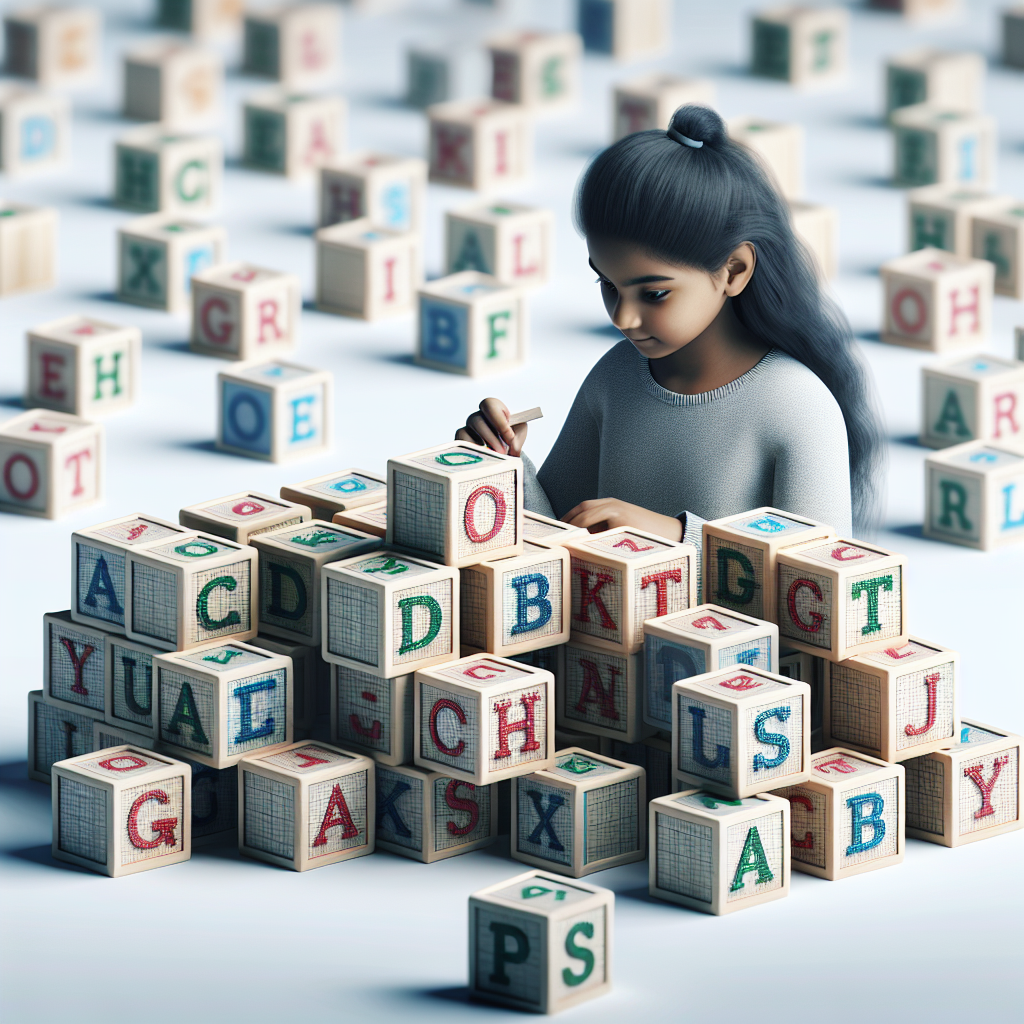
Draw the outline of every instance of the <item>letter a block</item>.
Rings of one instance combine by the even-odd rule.
[[[104,659],[105,677],[105,726],[115,731],[130,731],[151,745],[157,731],[157,709],[154,699],[156,694],[153,682],[153,657],[163,652],[158,649],[117,636],[107,635],[105,639]],[[110,741],[96,746],[110,746]]]
[[[661,73],[653,73],[621,83],[615,88],[613,96],[613,127],[612,138],[614,142],[632,133],[667,127],[676,109],[686,104],[715,105],[715,86],[710,80],[682,78]]]
[[[376,843],[378,848],[425,863],[431,863],[492,845],[497,837],[498,804],[495,786],[477,786],[441,773],[405,765],[392,767],[377,763]]]
[[[323,227],[365,217],[375,226],[398,232],[422,232],[423,224],[427,165],[425,160],[367,151],[349,155],[332,162],[320,170],[319,201],[319,225]]]
[[[239,852],[281,867],[304,871],[370,854],[374,849],[374,817],[375,795],[374,764],[369,758],[318,743],[298,743],[243,758],[238,764]]]
[[[161,213],[178,216],[207,214],[219,203],[223,173],[223,152],[221,140],[213,135],[208,136],[171,134],[160,126],[147,126],[125,133],[115,145],[115,181],[114,204],[141,213]]]
[[[217,769],[231,767],[245,755],[276,744],[291,743],[293,728],[293,667],[291,659],[241,642],[210,644],[189,651],[161,654],[153,659],[158,705],[158,737],[161,747]]]
[[[179,522],[191,530],[202,530],[241,544],[248,544],[251,537],[284,527],[292,527],[309,521],[312,517],[308,506],[270,497],[261,492],[236,492],[225,497],[185,507],[179,511]]]
[[[51,288],[56,284],[57,209],[33,207],[18,203],[0,201],[0,297]]]
[[[413,675],[409,674],[387,679],[356,669],[336,664],[331,666],[331,700],[330,725],[332,742],[349,749],[357,750],[371,757],[379,764],[393,765],[410,764],[413,758]]]
[[[188,764],[129,744],[116,746],[55,763],[53,767],[52,805],[53,811],[52,857],[112,877],[173,865],[191,858],[191,769]]]
[[[520,1010],[551,1014],[604,994],[611,990],[611,976],[614,892],[581,881],[568,884],[549,872],[534,870],[477,891],[469,899],[469,989],[472,997]]]
[[[996,161],[996,122],[992,116],[968,111],[949,110],[929,103],[920,103],[896,109],[890,116],[894,140],[894,186],[910,187],[940,184],[983,189],[991,188],[994,180]]]
[[[810,760],[811,709],[809,685],[754,668],[741,666],[673,683],[673,772],[681,779],[735,799],[753,796],[770,788],[775,780],[796,783],[807,780]]]
[[[519,183],[530,174],[532,162],[532,127],[528,111],[519,105],[491,100],[442,102],[429,107],[429,180],[433,183],[466,188],[484,192],[492,192],[506,185]]]
[[[980,190],[946,185],[933,185],[910,190],[907,195],[908,233],[907,250],[914,251],[928,247],[945,250],[965,259],[972,258],[972,226],[975,216],[1005,206],[1008,200]]]
[[[166,129],[187,129],[209,126],[218,119],[222,105],[224,74],[222,60],[217,52],[202,46],[162,41],[144,45],[128,53],[124,59],[124,93],[123,114],[127,118],[160,123]]]
[[[794,869],[831,880],[900,863],[904,858],[905,836],[905,771],[902,765],[892,764],[838,747],[815,753],[812,759],[808,782],[774,791],[790,801],[792,822],[791,849]]]
[[[1021,738],[1005,731],[964,719],[957,735],[959,742],[937,751],[906,761],[903,765],[906,772],[906,831],[908,836],[953,848],[1024,827],[1021,811]]]
[[[279,174],[295,181],[311,177],[317,169],[337,158],[345,147],[346,100],[338,96],[315,96],[292,94],[275,90],[259,94],[246,100],[243,106],[243,163],[253,169]]]
[[[512,785],[511,858],[575,878],[597,871],[644,859],[646,843],[646,811],[645,772],[642,768],[574,747],[557,751],[553,767],[515,778]]]
[[[859,542],[836,540],[825,543],[814,541],[779,552],[777,563],[777,608],[781,641],[797,650],[839,661],[861,654],[902,646],[907,638],[904,579],[906,564],[905,556]]]
[[[45,88],[66,89],[80,88],[92,82],[99,67],[101,48],[101,15],[95,8],[51,5],[42,5],[9,12],[4,19],[7,52],[5,72],[10,75],[32,79]]]
[[[644,642],[643,623],[647,619],[684,610],[696,604],[696,551],[692,544],[670,542],[651,534],[622,526],[588,537],[568,539],[565,544],[572,558],[572,639],[623,654],[633,654],[642,650]]]
[[[294,485],[283,485],[280,490],[280,496],[287,501],[304,505],[310,508],[315,519],[330,521],[335,513],[357,508],[380,501],[386,496],[386,481],[374,473],[360,469],[347,469],[306,480]]]
[[[494,276],[502,283],[513,286],[534,287],[547,283],[550,274],[554,220],[551,210],[501,202],[467,207],[446,213],[446,268],[448,275],[470,270]]]
[[[523,464],[520,459],[496,453],[483,446],[465,442],[458,442],[445,446],[437,446],[388,461],[388,543],[420,552],[447,565],[462,567],[482,561],[522,555]]]
[[[848,62],[849,34],[849,12],[843,7],[810,8],[793,6],[759,11],[752,20],[752,71],[754,75],[785,81],[800,87],[811,87],[834,84],[846,77]]]
[[[548,672],[505,659],[482,656],[466,658],[436,668],[416,671],[414,684],[415,738],[414,762],[419,766],[445,772],[452,777],[478,785],[486,785],[554,766],[554,677]]]
[[[67,611],[44,614],[44,699],[55,706],[96,719],[103,720],[105,708],[105,642],[107,635],[103,630],[75,623]]]
[[[644,624],[644,721],[658,730],[670,731],[672,716],[672,687],[674,682],[735,665],[747,665],[775,673],[779,673],[779,650],[778,627],[773,623],[732,612],[714,604],[705,604],[681,613],[647,620]]]
[[[28,692],[28,748],[27,773],[29,778],[49,785],[51,781],[51,767],[55,762],[87,753],[94,749],[94,726],[101,724],[95,718],[77,711],[71,711],[50,703],[44,698],[42,689]]]
[[[494,99],[523,106],[537,113],[573,106],[578,99],[582,39],[575,33],[510,32],[489,39],[486,44],[491,56],[492,68],[491,94]]]
[[[640,741],[650,730],[645,728],[642,717],[642,698],[643,676],[641,654],[627,655],[571,640],[562,649],[564,684],[558,687],[557,725],[562,729],[575,730],[626,742]]]
[[[12,178],[48,171],[63,166],[70,152],[70,104],[66,98],[19,87],[0,85],[0,170]]]

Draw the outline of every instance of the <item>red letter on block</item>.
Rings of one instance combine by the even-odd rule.
[[[76,653],[74,641],[64,636],[59,642],[65,649],[73,665],[74,677],[74,683],[72,687],[72,692],[87,696],[89,691],[83,685],[82,678],[84,667],[88,659],[95,650],[93,646],[83,643],[83,650],[80,658]]]
[[[155,801],[161,804],[169,804],[169,799],[163,790],[151,790],[144,793],[133,802],[129,811],[127,823],[130,842],[138,849],[153,849],[162,844],[173,846],[176,842],[174,832],[178,822],[178,818],[158,819],[151,823],[152,830],[157,833],[156,838],[151,840],[143,839],[139,833],[137,819],[142,807],[146,802]]]
[[[68,456],[65,461],[65,468],[69,467],[74,462],[75,484],[70,496],[74,497],[84,493],[85,489],[82,483],[81,474],[81,460],[84,458],[91,459],[92,453],[89,449],[84,449]]]
[[[793,848],[804,849],[814,849],[813,834],[811,831],[805,831],[804,839],[797,839],[795,835],[791,835],[791,843]],[[794,795],[789,797],[791,806],[797,804],[803,807],[810,815],[814,809],[812,801],[808,797],[801,795]]]
[[[46,397],[63,400],[66,396],[66,391],[62,388],[58,390],[51,389],[51,383],[61,380],[61,373],[53,369],[53,365],[63,367],[66,362],[65,357],[58,353],[43,353],[40,358],[42,365],[42,383],[41,394]]]
[[[498,718],[499,746],[494,755],[495,760],[510,757],[511,753],[507,739],[511,733],[521,731],[525,733],[525,740],[521,747],[520,753],[540,749],[540,744],[535,738],[534,730],[535,712],[534,705],[542,696],[538,693],[522,695],[519,699],[525,711],[525,717],[513,723],[508,722],[508,712],[512,704],[511,700],[496,702],[493,706]]]
[[[573,572],[580,578],[580,607],[573,617],[575,621],[590,623],[589,607],[592,603],[596,606],[601,618],[601,624],[604,629],[614,630],[618,628],[616,623],[609,613],[600,595],[600,591],[606,584],[614,582],[613,577],[603,573],[596,574],[596,582],[592,589],[589,585],[590,572],[586,568],[573,566]]]
[[[983,775],[983,764],[975,765],[964,769],[964,776],[971,779],[977,786],[982,796],[982,806],[974,815],[975,820],[994,814],[995,810],[991,802],[991,795],[1002,769],[1009,762],[1009,756],[1005,755],[994,759],[991,778],[986,782]]]
[[[927,733],[935,724],[937,708],[937,687],[940,677],[939,673],[933,673],[925,676],[924,683],[927,689],[927,713],[926,722],[923,726],[917,727],[910,724],[905,725],[905,734],[909,736],[917,736]]]
[[[790,586],[787,597],[789,614],[794,625],[807,632],[818,632],[824,619],[823,615],[815,611],[810,612],[810,622],[805,622],[800,618],[796,604],[797,595],[800,589],[804,588],[809,589],[817,600],[822,601],[822,593],[817,584],[812,581],[804,579],[796,579]]]
[[[437,728],[437,718],[441,710],[448,710],[454,713],[460,724],[465,725],[467,721],[466,716],[461,706],[454,701],[446,698],[442,698],[436,701],[431,710],[429,717],[429,729],[432,740],[437,748],[444,754],[451,757],[459,757],[465,749],[465,741],[461,739],[454,747],[448,748],[440,738]]]
[[[326,844],[327,840],[327,832],[331,829],[340,825],[343,829],[341,839],[349,839],[358,836],[359,832],[353,821],[339,783],[335,784],[332,790],[330,798],[316,838],[313,842],[314,847]]]
[[[39,475],[35,463],[26,455],[17,451],[6,460],[3,471],[3,478],[6,489],[16,500],[27,501],[34,497],[38,490],[39,484]],[[29,474],[29,481],[27,486],[20,491],[14,482],[14,467],[20,463],[27,467]]]
[[[646,589],[649,584],[654,583],[657,595],[656,604],[656,616],[662,616],[668,614],[668,582],[682,583],[682,571],[679,567],[650,575],[641,579],[641,590]]]
[[[622,673],[617,667],[610,666],[610,681],[607,689],[604,687],[599,669],[596,663],[588,659],[580,658],[578,662],[584,673],[584,679],[576,709],[579,713],[585,713],[587,703],[595,700],[599,707],[601,716],[613,720],[619,720],[619,715],[615,707],[615,690],[617,678]]]
[[[448,807],[455,811],[461,811],[469,814],[470,818],[466,826],[459,826],[452,820],[447,821],[447,830],[450,835],[455,836],[467,835],[475,829],[479,820],[479,806],[475,800],[459,798],[457,790],[460,785],[471,791],[475,791],[476,786],[459,780],[452,779],[448,784],[445,790],[445,801]]]

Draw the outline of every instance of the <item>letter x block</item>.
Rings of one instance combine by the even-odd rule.
[[[996,160],[996,124],[993,116],[967,111],[948,110],[929,103],[919,103],[894,110],[890,117],[894,140],[894,186],[909,187],[936,184],[955,185],[981,189],[991,189],[994,180]]]
[[[560,728],[585,732],[625,742],[637,742],[649,732],[642,720],[643,659],[641,654],[624,654],[571,640],[561,648],[564,683],[558,687],[557,723]]]
[[[221,140],[215,136],[173,134],[161,126],[147,126],[127,132],[116,142],[114,204],[141,213],[161,213],[178,216],[206,215],[219,203],[223,173],[223,153]]]
[[[643,623],[647,619],[684,610],[696,604],[696,551],[692,544],[670,542],[651,534],[624,527],[585,537],[568,539],[565,544],[572,558],[572,639],[623,654],[633,654],[642,650],[644,642]]]
[[[578,99],[582,41],[579,35],[573,32],[549,33],[525,32],[509,32],[489,39],[486,44],[491,56],[492,68],[491,94],[494,99],[523,106],[537,113],[572,106]]]
[[[754,75],[785,81],[801,88],[833,84],[843,79],[847,73],[849,40],[849,12],[843,7],[810,8],[793,6],[759,11],[752,20],[752,71]]]
[[[7,51],[5,73],[34,80],[44,88],[78,88],[90,84],[98,70],[101,52],[101,16],[98,10],[88,7],[46,5],[11,11],[4,18]]]
[[[279,174],[293,180],[309,178],[321,167],[334,159],[344,150],[345,142],[346,104],[341,96],[314,96],[275,91],[258,94],[246,100],[243,106],[243,162],[253,169]]]
[[[313,517],[308,506],[270,497],[259,492],[243,491],[221,498],[185,507],[179,511],[179,522],[188,529],[201,530],[246,545],[252,537],[285,527],[294,527],[309,521]]]
[[[551,673],[505,659],[479,655],[415,673],[414,687],[415,735],[414,763],[478,785],[486,785],[554,766],[554,679]]]
[[[105,712],[105,641],[108,635],[101,629],[76,623],[68,611],[44,614],[44,694],[47,701],[55,706],[101,720]]]
[[[111,747],[56,763],[53,767],[52,807],[53,811],[52,857],[112,877],[173,865],[191,858],[191,769],[188,764],[129,744]]]
[[[972,223],[975,216],[1006,206],[1008,201],[1005,197],[994,196],[982,190],[953,186],[933,185],[912,189],[907,194],[908,238],[907,249],[913,251],[929,247],[951,252],[964,259],[972,258]]]
[[[56,282],[57,209],[36,207],[0,200],[0,297],[51,288]]]
[[[161,123],[165,129],[185,129],[208,126],[219,117],[223,101],[224,74],[222,59],[216,51],[205,47],[178,42],[159,41],[145,44],[129,52],[124,59],[124,94],[123,113],[126,118]]]
[[[358,508],[381,500],[386,497],[386,481],[376,474],[365,470],[352,468],[327,474],[292,485],[283,485],[280,490],[280,496],[287,501],[305,505],[311,509],[314,519],[330,521],[335,513]]]
[[[790,801],[792,823],[791,850],[794,869],[831,880],[896,864],[903,861],[905,842],[905,773],[903,765],[891,764],[837,746],[814,754],[808,782],[774,791]]]
[[[552,1014],[611,991],[611,978],[614,892],[581,881],[568,884],[548,871],[533,870],[475,892],[469,899],[469,989],[472,997],[515,1009]]]
[[[861,654],[902,646],[907,638],[905,583],[906,557],[858,541],[840,540],[825,542],[813,541],[781,551],[777,558],[777,614],[781,641],[797,650],[839,661]]]
[[[423,159],[397,156],[368,151],[349,155],[334,161],[321,169],[319,191],[319,225],[323,227],[365,217],[376,226],[399,232],[422,232],[423,225],[427,164]]]
[[[374,849],[374,817],[375,795],[374,764],[369,758],[318,743],[305,742],[242,758],[238,765],[239,849],[242,854],[282,867],[304,871],[370,854]]]
[[[300,3],[294,5],[246,12],[244,19],[243,73],[277,80],[285,86],[304,89],[321,86],[331,81],[339,72],[341,21],[341,11],[332,5],[323,3]]]
[[[15,86],[0,85],[0,169],[11,178],[49,171],[64,165],[70,152],[70,104],[65,97]]]
[[[659,73],[654,73],[626,81],[616,86],[613,96],[613,142],[636,132],[668,127],[675,109],[686,104],[715,105],[715,86],[710,80],[685,78]]]
[[[409,674],[386,679],[348,666],[331,664],[331,692],[330,733],[332,742],[349,749],[357,750],[371,757],[379,764],[393,765],[410,764],[413,758],[413,675]]]
[[[550,276],[554,219],[551,210],[517,204],[500,202],[467,207],[446,213],[446,272],[450,274],[473,271],[491,275],[506,285],[533,287],[546,284]]]

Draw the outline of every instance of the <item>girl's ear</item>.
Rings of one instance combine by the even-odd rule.
[[[725,294],[731,297],[737,296],[745,289],[753,274],[756,262],[756,251],[754,245],[749,242],[743,242],[731,253],[727,260],[724,268],[726,273]]]

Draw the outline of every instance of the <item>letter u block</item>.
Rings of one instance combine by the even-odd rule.
[[[507,32],[487,40],[486,45],[490,53],[492,66],[491,95],[496,100],[523,106],[537,113],[573,106],[578,101],[582,40],[576,32],[545,33],[529,32]]]
[[[56,253],[58,216],[57,209],[0,201],[0,297],[52,288],[56,282]]]
[[[340,68],[341,11],[332,5],[321,3],[301,3],[297,5],[245,12],[243,26],[243,73],[274,79],[289,87],[303,89],[325,85],[337,76]]]
[[[73,622],[69,611],[44,614],[44,692],[46,701],[58,707],[101,720],[105,712],[105,642],[107,635],[103,630]]]
[[[243,105],[243,163],[253,169],[282,175],[293,180],[310,179],[319,168],[335,159],[345,148],[346,102],[341,96],[310,96],[275,90],[260,93],[247,99]]]
[[[469,986],[471,997],[515,1009],[552,1014],[611,991],[611,981],[614,892],[581,881],[568,884],[548,871],[533,870],[472,893],[469,900]]]
[[[237,841],[238,810],[237,805],[237,766],[218,770],[185,758],[180,758],[192,768],[191,796],[192,800],[191,835],[193,848],[228,843],[234,845]]]
[[[923,48],[899,54],[886,62],[886,107],[888,116],[900,108],[919,103],[928,103],[946,110],[978,111],[983,108],[983,87],[986,68],[984,58],[980,53],[943,51]],[[931,0],[934,6],[941,6],[946,0]]]
[[[813,8],[799,7],[784,7],[760,11],[752,18],[752,71],[754,75],[785,81],[801,88],[833,84],[847,76],[849,35],[849,13],[844,7]]]
[[[334,160],[321,169],[319,187],[319,226],[324,227],[365,217],[374,225],[395,232],[421,232],[423,227],[427,163],[421,158],[402,157],[371,151],[363,151]]]
[[[489,560],[523,554],[522,528],[523,512],[523,460],[491,451],[483,446],[462,441],[433,447],[388,461],[388,543],[405,549],[416,550],[447,565],[462,567]]]
[[[452,274],[468,271],[475,271],[495,277],[502,283],[513,286],[534,287],[546,284],[550,276],[554,219],[551,210],[517,204],[501,202],[474,205],[446,213],[446,273]]]
[[[557,722],[560,728],[580,731],[627,742],[640,741],[650,730],[644,726],[642,715],[643,668],[641,654],[624,654],[571,640],[562,647],[562,669],[564,682],[558,689]]]
[[[554,678],[549,672],[509,660],[485,656],[463,658],[452,663],[414,673],[414,761],[418,766],[446,772],[449,776],[478,785],[486,785],[554,766]]]
[[[571,538],[565,542],[571,556],[572,568],[572,640],[623,654],[636,654],[644,648],[643,622],[647,619],[685,610],[696,604],[696,550],[692,544],[670,542],[651,534],[621,526],[593,535]]]
[[[49,785],[51,781],[51,767],[55,762],[89,752],[93,749],[94,725],[99,724],[95,718],[77,711],[70,711],[45,701],[42,689],[28,692],[28,746],[27,773],[29,778]]]
[[[308,506],[270,497],[260,492],[242,491],[220,498],[185,507],[178,512],[181,525],[193,530],[201,530],[240,544],[249,544],[250,538],[285,527],[297,527],[311,520],[312,516]]]
[[[858,655],[902,646],[907,638],[905,580],[906,557],[862,542],[838,539],[826,542],[813,541],[781,551],[777,559],[777,613],[781,642],[800,651],[838,661]]]
[[[373,763],[369,758],[319,743],[303,742],[249,755],[238,763],[239,850],[242,854],[300,872],[371,854],[374,850],[374,831],[375,784]]]
[[[599,870],[644,860],[646,844],[646,810],[645,770],[641,767],[574,747],[557,751],[553,767],[517,777],[512,783],[511,858],[577,879]]]
[[[990,261],[995,266],[994,293],[1017,299],[1024,299],[1024,202],[1009,200],[995,207],[982,211],[971,220],[971,256]]]
[[[10,75],[32,79],[45,88],[79,88],[90,83],[98,71],[101,49],[101,14],[92,7],[54,6],[26,8],[10,12],[4,19],[7,54],[5,72]]]
[[[810,759],[811,710],[809,684],[743,665],[673,683],[673,773],[680,779],[737,800],[765,792],[778,780],[799,784],[808,778]]]
[[[346,469],[310,479],[293,485],[283,485],[280,490],[280,496],[287,501],[305,505],[311,509],[314,519],[330,521],[335,513],[358,508],[379,501],[386,496],[386,481],[376,474],[362,469]]]
[[[161,748],[218,769],[231,767],[245,755],[275,745],[293,741],[293,667],[291,659],[241,642],[207,644],[197,649],[160,654],[153,659],[158,709],[158,738]]]
[[[928,537],[983,550],[992,550],[1024,539],[1024,455],[984,442],[968,442],[928,456],[925,463],[925,519],[922,532]]]
[[[70,104],[66,98],[13,86],[0,86],[0,170],[12,178],[53,170],[65,164],[70,150]]]
[[[676,108],[688,104],[715,105],[715,84],[707,79],[683,78],[661,73],[652,73],[617,84],[613,94],[613,123],[612,140],[616,141],[632,133],[661,128],[668,125]]]
[[[982,190],[946,185],[931,185],[910,190],[907,194],[907,249],[913,251],[929,247],[951,252],[963,259],[972,258],[972,223],[975,216],[1005,206],[1008,201],[1005,197],[994,196]]]
[[[837,746],[814,754],[807,782],[773,791],[790,802],[792,825],[791,850],[794,869],[831,880],[896,864],[903,861],[905,842],[905,773],[903,765],[891,764]]]
[[[677,681],[736,665],[747,665],[775,673],[779,673],[779,650],[778,627],[773,623],[732,612],[713,604],[704,604],[681,613],[645,621],[643,720],[658,730],[670,731],[672,720],[672,686]]]
[[[123,113],[126,118],[161,123],[165,130],[211,126],[221,112],[224,86],[224,73],[222,59],[216,51],[202,46],[172,41],[159,41],[145,44],[129,52],[124,59]]]
[[[619,61],[639,60],[656,56],[664,52],[671,37],[671,6],[663,0],[577,0],[577,26],[586,51],[608,55]]]
[[[996,120],[989,115],[967,111],[946,109],[929,103],[919,103],[896,109],[890,116],[894,145],[894,186],[909,187],[937,184],[956,185],[978,189],[990,189],[994,182],[996,159]]]
[[[407,674],[387,679],[343,665],[331,665],[331,692],[330,733],[332,742],[349,749],[357,750],[373,758],[378,764],[393,765],[410,764],[413,758],[413,675]]]
[[[498,803],[495,786],[477,786],[441,773],[408,766],[386,766],[378,762],[376,766],[377,801],[376,810],[376,843],[378,848],[425,863],[431,863],[492,845],[497,837],[498,821]]]
[[[126,587],[126,632],[129,638],[164,650],[184,651],[217,639],[249,640],[257,633],[257,552],[253,548],[201,533],[190,534],[144,550],[128,552]]]
[[[157,733],[157,713],[153,675],[153,657],[163,652],[158,649],[117,636],[107,635],[105,639],[104,659],[105,681],[105,721],[111,728],[129,731],[139,737],[138,742],[145,740],[151,744]],[[113,744],[107,742],[96,746],[108,746]]]
[[[649,891],[652,896],[706,913],[723,915],[787,896],[790,888],[791,858],[788,839],[790,811],[787,801],[766,793],[732,800],[698,789],[690,789],[652,800],[649,806],[649,829],[652,847],[649,862]]]
[[[0,426],[0,511],[17,513],[55,519],[91,506],[102,499],[103,450],[103,426],[72,415],[41,410],[32,410],[8,420]]]
[[[215,135],[186,135],[170,133],[162,126],[146,126],[129,131],[117,140],[114,153],[115,171],[114,204],[141,213],[161,213],[175,216],[206,215],[219,204],[223,174],[223,152],[221,140]]]
[[[296,345],[301,301],[299,279],[291,274],[258,267],[245,263],[228,263],[194,274],[192,282],[192,325],[190,348],[198,353],[238,360],[272,357],[292,350]]]

